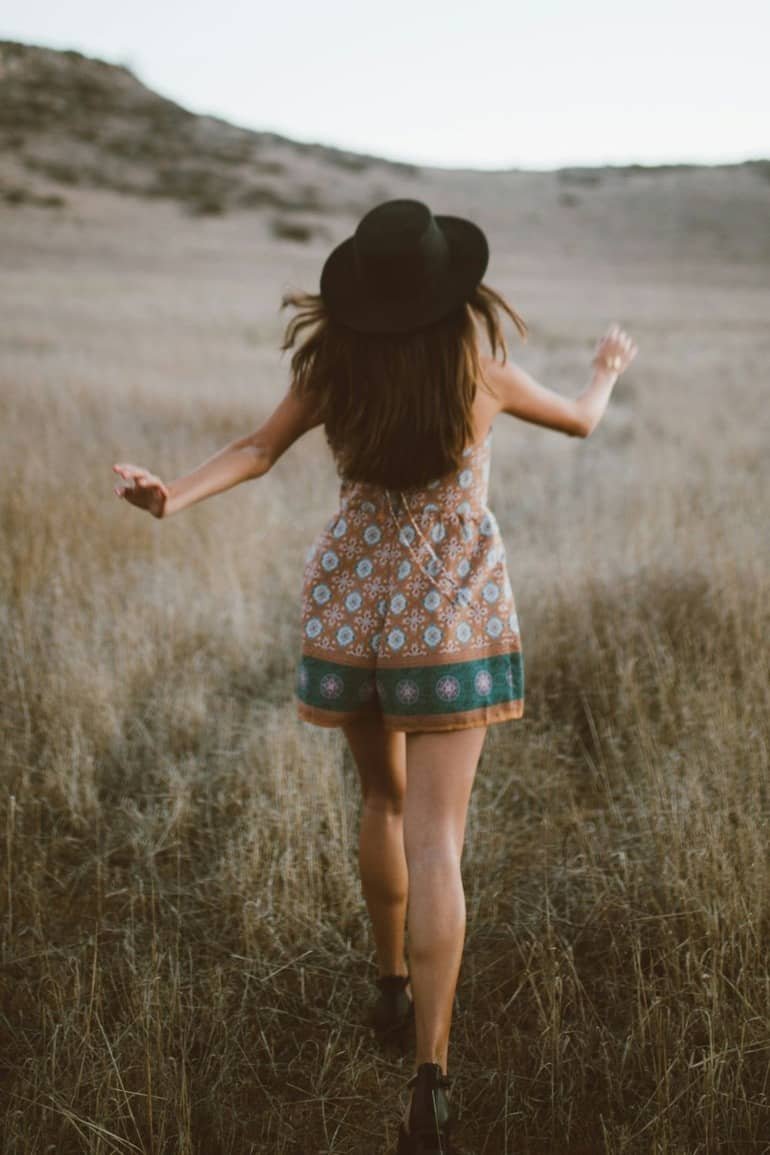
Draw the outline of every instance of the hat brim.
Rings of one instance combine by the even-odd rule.
[[[448,271],[438,287],[386,301],[374,295],[360,278],[354,258],[354,236],[349,237],[334,248],[325,261],[320,277],[320,291],[330,315],[337,321],[360,332],[405,332],[424,327],[436,321],[464,303],[482,279],[489,262],[489,248],[486,236],[480,227],[465,218],[443,214],[434,214],[434,218],[446,237],[449,253]]]

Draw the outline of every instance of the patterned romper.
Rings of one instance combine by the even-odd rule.
[[[298,717],[321,726],[336,726],[361,714],[379,710],[386,729],[410,731],[452,730],[521,718],[524,708],[524,669],[519,627],[500,530],[487,502],[492,429],[482,441],[464,449],[465,467],[419,487],[391,491],[377,484],[341,479],[339,508],[328,521],[307,554],[302,586],[302,645],[295,686]]]

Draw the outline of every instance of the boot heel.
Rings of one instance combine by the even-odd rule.
[[[406,994],[405,988],[409,981],[409,975],[387,975],[376,979],[376,985],[379,990],[379,999],[369,1010],[369,1023],[378,1037],[384,1042],[404,1042],[406,1034],[414,1022],[414,1008],[412,999]]]
[[[452,1143],[452,1132],[455,1120],[455,1111],[445,1092],[451,1085],[451,1080],[442,1073],[439,1063],[426,1062],[419,1065],[417,1072],[407,1083],[407,1088],[415,1088],[409,1115],[409,1132],[406,1131],[403,1121],[399,1125],[397,1150],[396,1155],[460,1155]]]
[[[396,1155],[460,1155],[451,1144],[450,1129],[446,1127],[441,1135],[410,1134],[405,1131],[402,1122],[399,1126],[398,1142]]]

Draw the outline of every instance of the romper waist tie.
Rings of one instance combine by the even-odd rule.
[[[410,522],[416,533],[420,536],[430,552],[434,561],[445,571],[444,576],[457,591],[462,588],[447,571],[443,563],[436,553],[431,544],[414,521],[406,495],[402,492],[400,497]],[[445,596],[449,596],[432,574],[424,568],[410,543],[401,537],[401,527],[395,512],[390,490],[385,489],[391,514],[399,532],[399,539],[404,542],[412,555],[419,569]]]

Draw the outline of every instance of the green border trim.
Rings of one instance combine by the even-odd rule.
[[[383,712],[391,716],[433,715],[448,716],[507,702],[524,700],[524,663],[522,650],[459,662],[395,668],[353,666],[301,654],[296,673],[295,694],[304,703],[332,714],[350,714],[379,698]],[[479,678],[485,672],[488,678]]]

